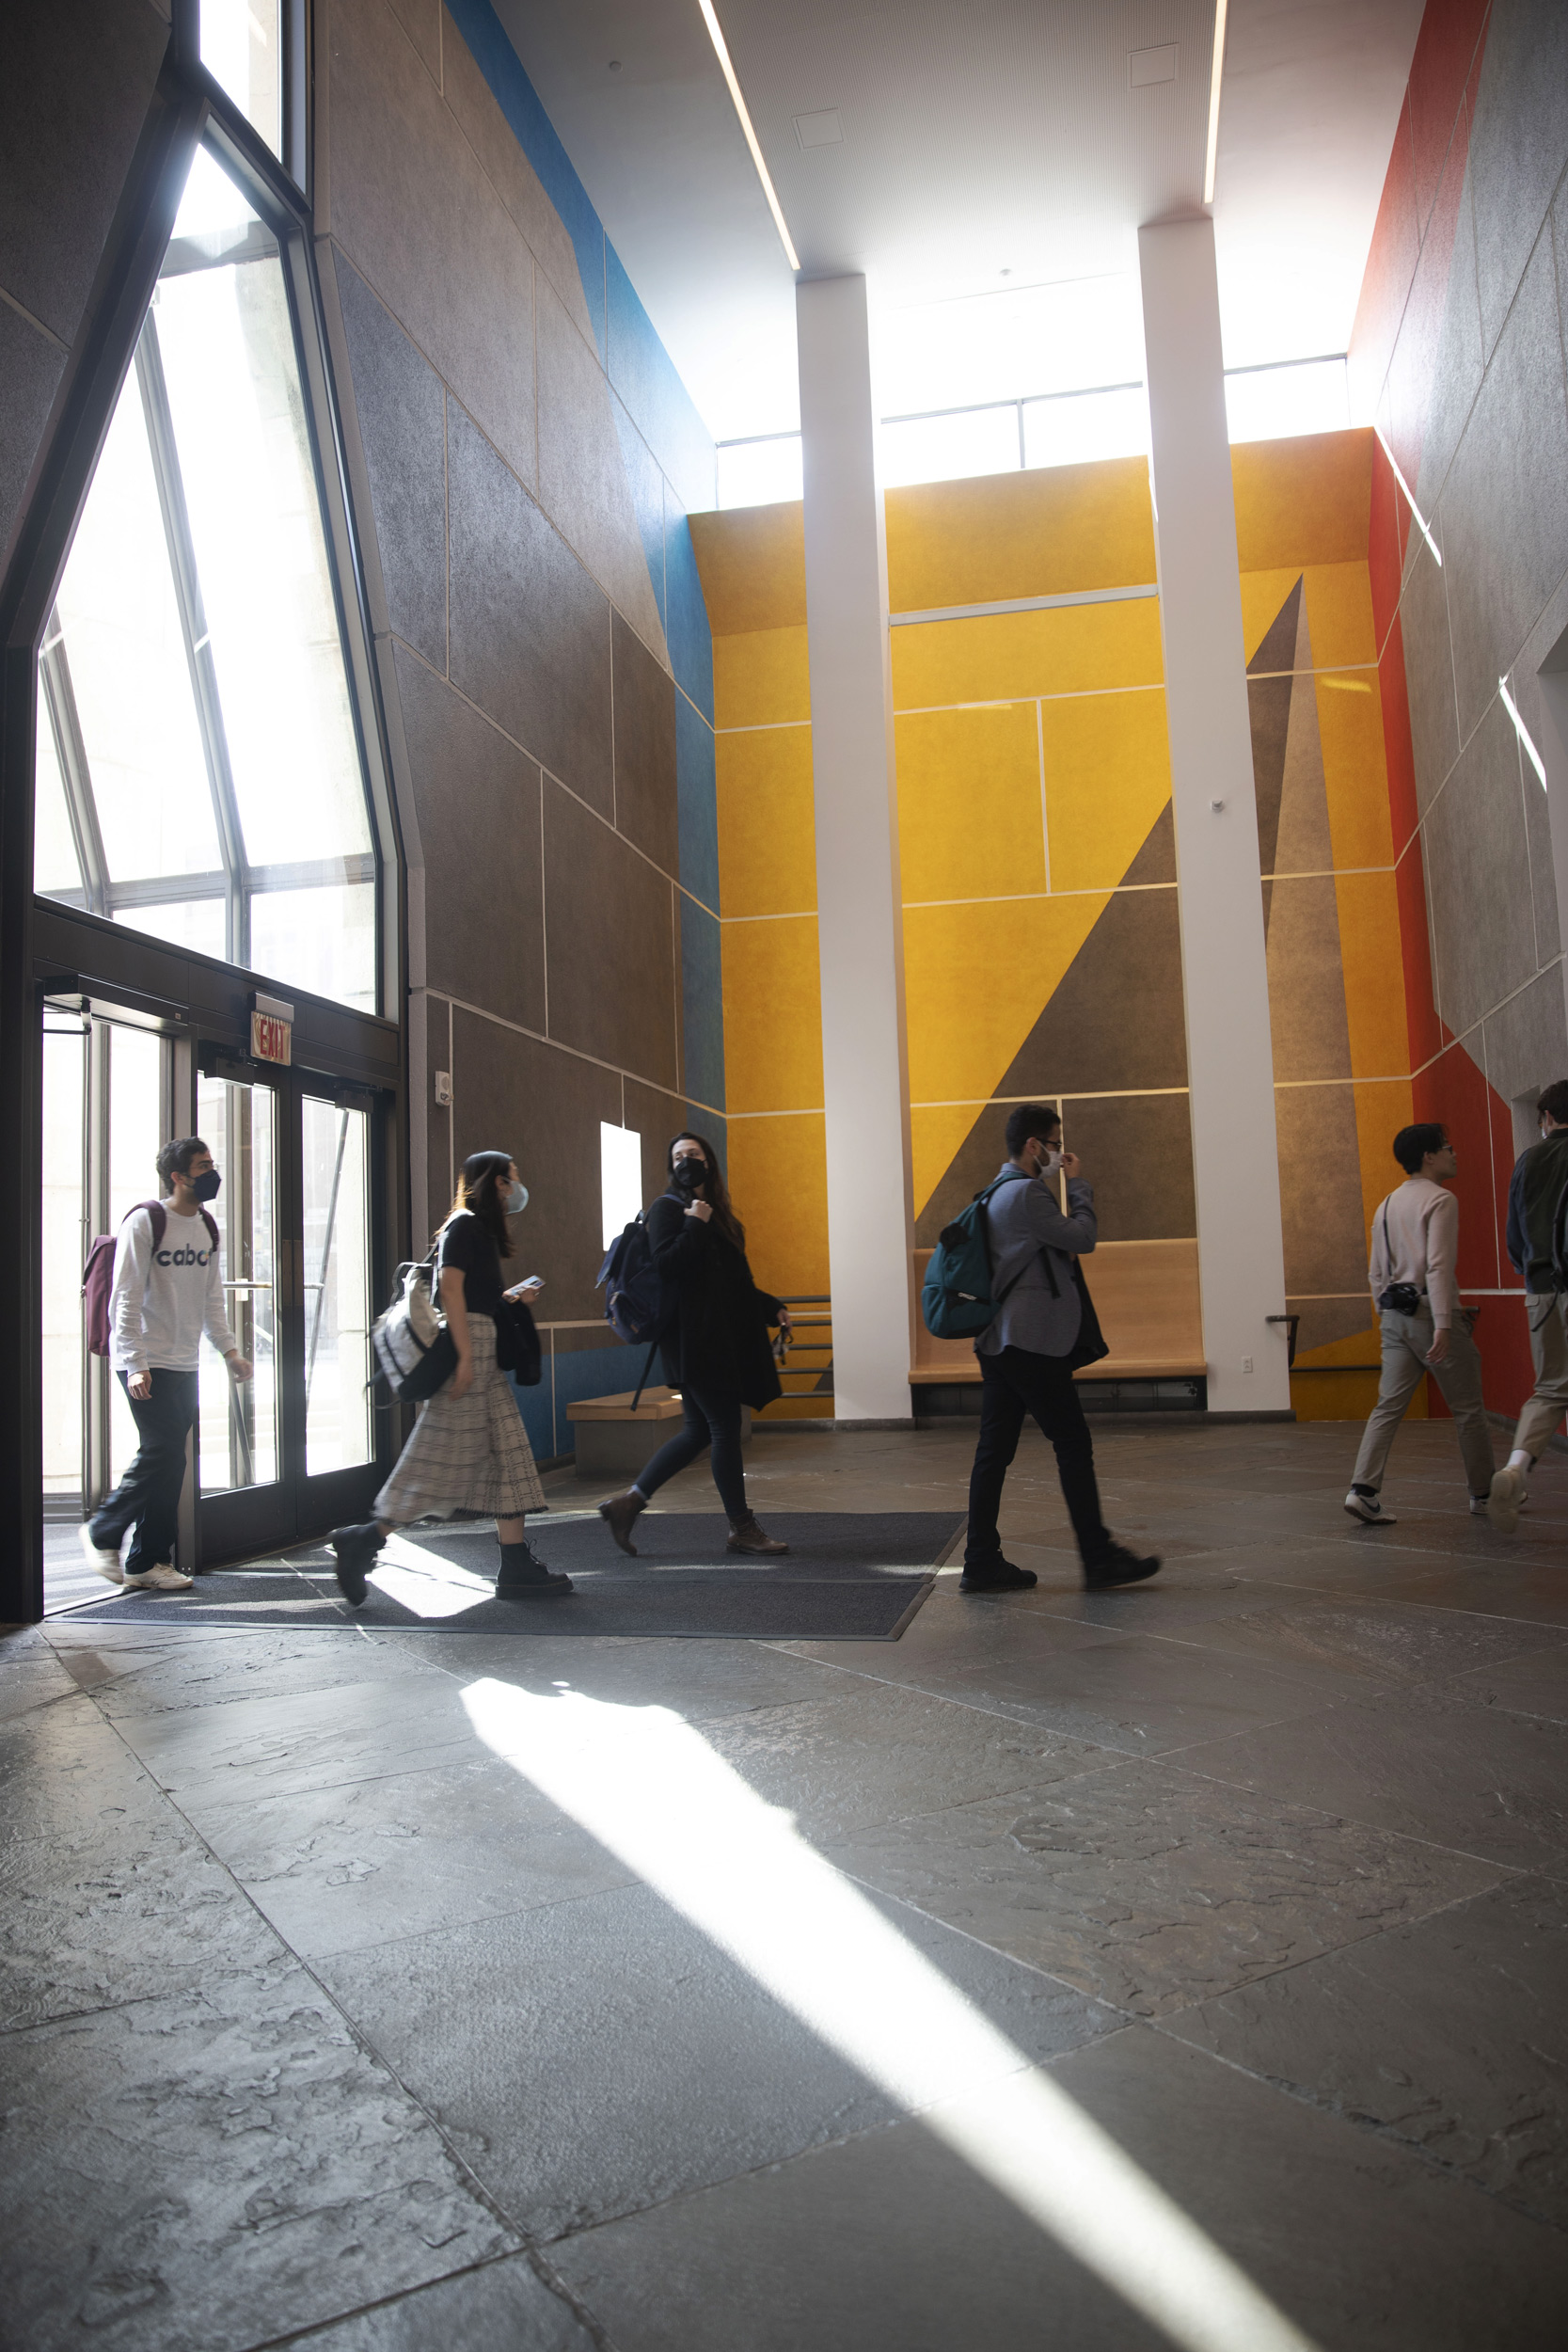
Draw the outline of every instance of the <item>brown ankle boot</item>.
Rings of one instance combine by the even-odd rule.
[[[635,1490],[628,1490],[604,1501],[597,1506],[599,1515],[605,1521],[617,1546],[626,1553],[636,1557],[637,1548],[630,1538],[630,1531],[637,1518],[646,1506],[644,1498]]]
[[[728,1552],[768,1555],[786,1554],[790,1549],[786,1542],[770,1538],[761,1527],[753,1514],[750,1514],[743,1519],[731,1521],[731,1529],[726,1547]]]

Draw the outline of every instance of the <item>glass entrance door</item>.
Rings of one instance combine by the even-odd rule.
[[[287,1107],[274,1085],[203,1072],[198,1081],[196,1131],[207,1141],[224,1181],[210,1207],[220,1232],[225,1309],[240,1352],[253,1366],[249,1381],[235,1382],[214,1347],[202,1345],[198,1457],[200,1553],[252,1545],[261,1549],[289,1539],[296,1523],[283,1471],[282,1419],[287,1255],[280,1248],[280,1146]]]
[[[174,1134],[199,1133],[213,1152],[223,1184],[208,1208],[219,1231],[225,1314],[253,1377],[238,1384],[204,1337],[199,1352],[199,1408],[178,1542],[181,1562],[206,1566],[277,1549],[345,1518],[363,1518],[385,1470],[376,1457],[391,1444],[390,1417],[372,1406],[370,1336],[375,1291],[377,1096],[328,1080],[202,1051],[191,1101],[189,1063],[170,1035],[74,1002],[46,1004],[43,1016],[42,1382],[46,1610],[103,1598],[107,1588],[82,1556],[76,1530],[124,1474],[138,1443],[130,1406],[108,1360],[87,1348],[82,1272],[95,1236],[115,1234],[131,1208],[160,1196],[156,1153]]]
[[[214,1152],[225,1181],[217,1201],[229,1315],[241,1352],[254,1367],[251,1382],[235,1385],[214,1351],[203,1350],[198,1540],[202,1559],[235,1559],[364,1514],[380,1481],[376,1452],[390,1441],[389,1416],[376,1413],[370,1390],[374,1255],[374,1098],[304,1073],[271,1072],[207,1054],[198,1084],[198,1129]]]

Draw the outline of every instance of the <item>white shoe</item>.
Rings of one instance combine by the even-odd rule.
[[[1375,1494],[1370,1497],[1361,1495],[1353,1487],[1347,1494],[1344,1504],[1346,1512],[1366,1525],[1391,1525],[1397,1523],[1397,1519],[1382,1508],[1379,1498]]]
[[[112,1583],[118,1585],[123,1581],[119,1550],[103,1549],[93,1544],[89,1524],[84,1521],[78,1529],[79,1538],[87,1561],[100,1575]]]
[[[168,1564],[157,1564],[151,1569],[135,1574],[126,1573],[122,1579],[124,1589],[147,1589],[169,1592],[184,1592],[190,1589],[195,1579]]]
[[[1510,1534],[1515,1532],[1520,1509],[1527,1493],[1527,1475],[1521,1469],[1505,1466],[1496,1470],[1485,1506],[1492,1526],[1499,1533]]]

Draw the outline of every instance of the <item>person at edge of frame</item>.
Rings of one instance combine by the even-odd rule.
[[[155,1157],[166,1217],[162,1247],[153,1248],[153,1217],[145,1203],[127,1215],[118,1235],[110,1302],[111,1366],[126,1394],[137,1431],[139,1448],[120,1482],[80,1530],[84,1552],[100,1575],[127,1590],[189,1591],[195,1576],[175,1562],[179,1505],[185,1477],[187,1438],[199,1412],[199,1346],[203,1332],[222,1356],[235,1383],[250,1379],[253,1366],[241,1354],[225,1310],[220,1257],[203,1205],[216,1197],[222,1181],[206,1143],[197,1136],[166,1142]],[[135,1533],[122,1570],[119,1549],[132,1527]]]
[[[1074,1260],[1094,1250],[1099,1233],[1092,1193],[1076,1154],[1061,1150],[1061,1117],[1050,1106],[1024,1104],[1011,1110],[1006,1125],[1006,1152],[988,1210],[993,1295],[1005,1293],[998,1315],[975,1342],[983,1383],[980,1430],[970,1485],[968,1528],[960,1592],[997,1593],[1033,1588],[1037,1575],[1009,1563],[1002,1553],[998,1523],[1003,1486],[1028,1413],[1054,1449],[1062,1490],[1078,1545],[1085,1588],[1105,1589],[1151,1578],[1163,1565],[1158,1556],[1140,1557],[1113,1538],[1101,1517],[1091,1437],[1073,1379],[1070,1355],[1079,1335],[1083,1312]],[[1060,1170],[1066,1177],[1069,1207],[1064,1215],[1051,1181]]]
[[[1378,1398],[1366,1424],[1344,1509],[1368,1527],[1397,1523],[1381,1505],[1380,1491],[1394,1436],[1423,1375],[1433,1373],[1453,1419],[1468,1484],[1470,1512],[1484,1513],[1495,1470],[1491,1435],[1483,1408],[1481,1365],[1471,1333],[1472,1315],[1461,1305],[1457,1280],[1459,1202],[1446,1187],[1458,1176],[1456,1151],[1441,1122],[1417,1122],[1398,1132],[1392,1152],[1406,1179],[1380,1203],[1372,1217],[1370,1280],[1382,1329],[1382,1365]]]
[[[620,1549],[635,1554],[630,1530],[660,1486],[708,1450],[712,1473],[729,1520],[727,1552],[775,1556],[788,1551],[788,1544],[765,1534],[747,1501],[741,1438],[741,1406],[759,1409],[783,1392],[767,1330],[772,1325],[787,1335],[791,1321],[784,1302],[757,1289],[745,1255],[745,1231],[734,1214],[716,1152],[705,1137],[682,1132],[667,1147],[668,1188],[648,1209],[646,1226],[650,1252],[661,1278],[670,1318],[661,1343],[667,1383],[683,1397],[683,1426],[653,1456],[630,1487],[598,1504],[599,1512]]]
[[[509,1601],[563,1597],[575,1590],[568,1575],[550,1570],[526,1542],[526,1513],[546,1508],[538,1470],[509,1378],[498,1360],[498,1327],[506,1298],[531,1304],[541,1286],[534,1278],[506,1288],[501,1261],[515,1253],[508,1220],[525,1210],[529,1197],[510,1152],[489,1149],[466,1157],[451,1207],[438,1232],[436,1290],[458,1358],[452,1374],[421,1407],[415,1428],[373,1505],[373,1518],[332,1531],[339,1587],[353,1607],[364,1604],[368,1571],[392,1529],[428,1516],[451,1518],[461,1512],[496,1520],[499,1557],[496,1597]]]
[[[1528,1476],[1568,1407],[1568,1294],[1558,1289],[1552,1263],[1555,1216],[1568,1182],[1568,1079],[1548,1085],[1538,1098],[1537,1116],[1541,1140],[1519,1156],[1510,1182],[1505,1244],[1511,1261],[1523,1281],[1535,1386],[1520,1415],[1508,1462],[1494,1473],[1488,1498],[1488,1516],[1494,1528],[1506,1534],[1516,1531],[1520,1510],[1527,1500]]]

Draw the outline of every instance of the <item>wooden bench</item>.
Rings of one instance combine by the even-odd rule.
[[[644,1388],[635,1414],[632,1409],[634,1391],[579,1400],[567,1406],[567,1418],[573,1427],[576,1474],[597,1480],[634,1475],[680,1424],[683,1407],[680,1394],[664,1386]],[[742,1444],[750,1441],[752,1418],[750,1408],[742,1406]]]
[[[1201,1375],[1205,1373],[1196,1238],[1104,1243],[1084,1261],[1085,1275],[1111,1354],[1074,1375],[1079,1381],[1144,1381]],[[915,1355],[910,1376],[913,1388],[978,1384],[981,1376],[972,1342],[933,1338],[917,1315]],[[914,1252],[914,1281],[918,1297],[931,1251]]]

